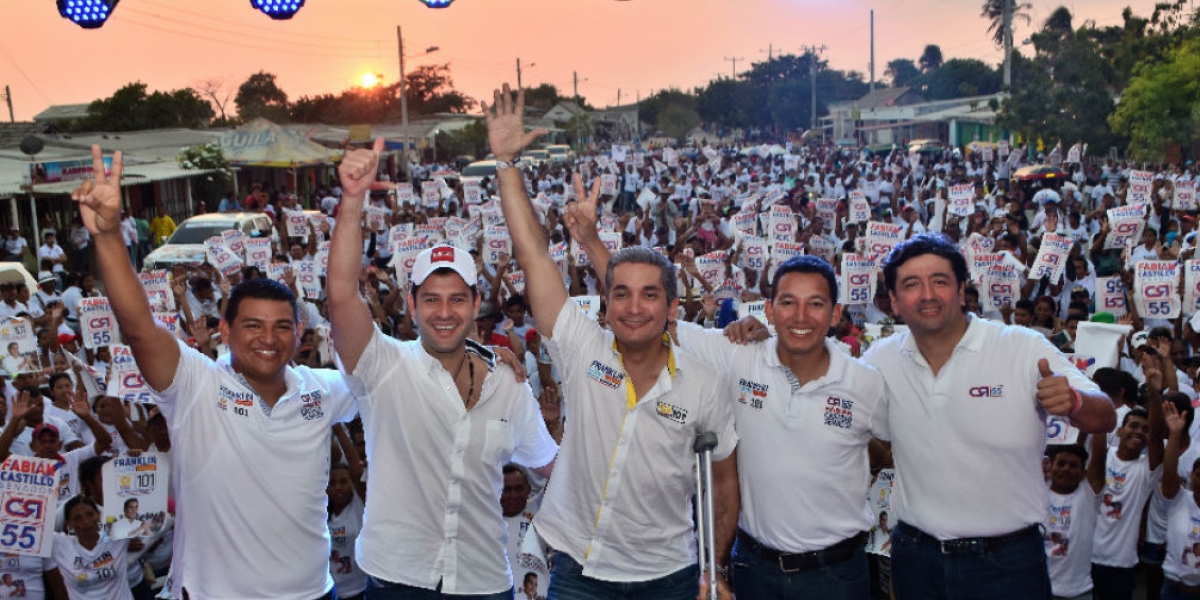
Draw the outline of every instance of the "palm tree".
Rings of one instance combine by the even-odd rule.
[[[1013,21],[1020,19],[1027,25],[1031,23],[1031,17],[1026,11],[1033,8],[1032,2],[1019,2],[1015,0],[984,0],[981,16],[989,19],[991,23],[988,30],[992,37],[994,43],[998,46],[1004,46],[1006,34],[1005,19],[1005,4],[1011,4],[1012,17]]]

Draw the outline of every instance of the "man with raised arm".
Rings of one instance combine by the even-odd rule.
[[[260,277],[233,288],[219,329],[230,353],[213,361],[173,337],[153,319],[150,306],[126,252],[121,229],[121,152],[114,153],[111,176],[105,173],[100,147],[92,146],[94,179],[83,182],[73,193],[85,225],[96,241],[97,258],[114,313],[145,381],[157,392],[159,409],[170,425],[177,510],[171,586],[174,597],[210,600],[275,599],[284,600],[333,598],[333,582],[328,570],[329,540],[325,517],[331,424],[353,418],[357,407],[340,373],[288,366],[300,340],[295,296],[282,284]]]
[[[545,426],[531,390],[486,347],[468,339],[480,303],[474,261],[468,252],[445,244],[421,251],[414,264],[408,303],[421,337],[406,343],[385,335],[375,326],[368,307],[359,291],[359,276],[363,266],[362,204],[375,177],[382,137],[371,150],[359,149],[345,157],[338,168],[344,193],[330,248],[328,290],[332,338],[344,371],[365,388],[360,395],[368,461],[367,507],[356,550],[357,563],[370,577],[367,593],[371,599],[440,599],[512,600],[513,581],[506,555],[507,524],[498,501],[503,490],[503,466],[511,461],[521,463],[548,478],[558,449]]]
[[[558,552],[552,571],[548,598],[691,600],[696,597],[699,572],[689,499],[693,494],[693,442],[698,431],[715,431],[719,442],[713,454],[717,562],[726,565],[739,511],[732,406],[723,396],[724,382],[710,369],[687,356],[675,353],[665,327],[678,308],[673,267],[662,255],[647,249],[628,249],[616,254],[607,265],[606,286],[608,332],[589,320],[567,294],[526,191],[522,173],[513,164],[520,152],[544,131],[525,132],[523,121],[523,91],[514,99],[507,85],[495,92],[492,110],[484,107],[491,147],[498,164],[497,178],[503,211],[512,237],[515,257],[526,274],[525,294],[539,331],[563,375],[568,418],[557,468],[533,527],[543,540]],[[731,597],[723,577],[718,580],[723,597]]]

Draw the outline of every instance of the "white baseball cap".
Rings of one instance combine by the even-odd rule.
[[[421,285],[429,275],[440,269],[451,269],[462,277],[468,286],[475,286],[477,281],[475,261],[469,253],[449,245],[442,244],[422,251],[417,257],[413,265],[411,280],[414,285]]]

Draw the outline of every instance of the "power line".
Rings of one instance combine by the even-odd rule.
[[[244,22],[225,19],[208,14],[192,11],[179,7],[177,2],[171,2],[164,4],[158,4],[156,8],[165,9],[201,18],[219,22],[238,27],[251,30],[255,36],[261,36],[272,28],[249,24]],[[321,38],[332,41],[361,44],[366,43],[372,44],[379,43],[357,38],[350,38],[305,32],[304,38]],[[122,6],[122,15],[126,11],[153,16],[159,16],[130,7]],[[229,32],[235,35],[246,35],[245,33],[235,32]],[[184,21],[189,25],[194,25],[193,21]]]
[[[194,39],[238,47],[297,55],[336,58],[366,58],[382,60],[383,53],[352,52],[345,54],[334,55],[327,51],[305,51],[303,47],[294,46],[288,47],[274,47],[231,41],[198,35],[192,32],[171,29],[126,18],[121,22],[156,31],[176,34]]]

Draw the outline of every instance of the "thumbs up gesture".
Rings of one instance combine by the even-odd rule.
[[[1046,358],[1041,358],[1038,362],[1038,367],[1041,379],[1038,383],[1037,394],[1039,403],[1046,412],[1053,415],[1068,416],[1072,413],[1076,406],[1076,393],[1071,387],[1066,377],[1053,373]]]

